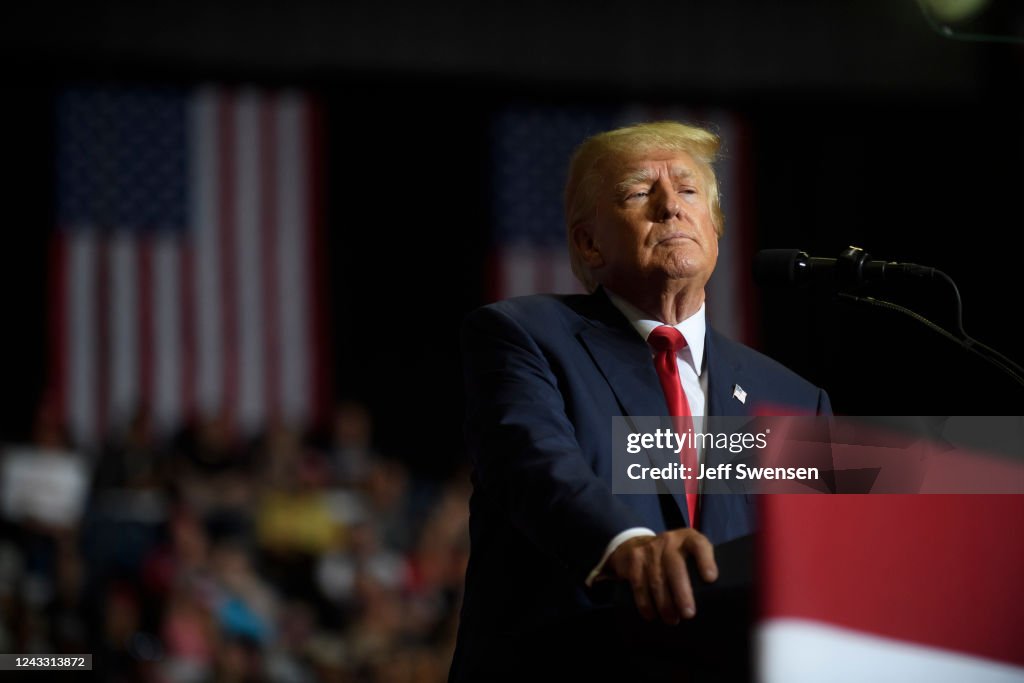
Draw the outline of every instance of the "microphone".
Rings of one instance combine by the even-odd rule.
[[[844,288],[855,287],[871,282],[882,281],[901,281],[933,278],[937,271],[933,268],[907,263],[875,261],[862,249],[850,245],[836,258],[810,257],[806,252],[795,249],[769,249],[758,252],[753,260],[753,271],[755,282],[762,286],[803,285],[814,282],[823,282]]]
[[[805,252],[795,249],[774,249],[762,250],[755,255],[753,266],[754,279],[760,286],[804,285],[814,282],[827,282],[842,289],[851,289],[870,282],[885,281],[900,281],[941,280],[948,284],[953,295],[955,331],[951,333],[911,310],[894,303],[847,292],[838,292],[840,297],[901,313],[911,317],[989,363],[1024,387],[1024,368],[1001,353],[970,337],[962,326],[962,305],[959,291],[954,281],[940,270],[911,263],[873,261],[864,250],[850,245],[836,259],[811,257]]]

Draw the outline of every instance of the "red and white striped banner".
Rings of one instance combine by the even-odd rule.
[[[766,683],[940,681],[982,683],[1024,681],[1024,511],[1024,497],[1014,495],[765,495],[762,540],[763,618],[758,630],[760,680]]]

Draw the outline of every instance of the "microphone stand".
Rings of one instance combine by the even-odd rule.
[[[953,280],[945,273],[934,268],[920,268],[915,274],[941,280],[948,284],[954,294],[955,304],[955,331],[951,332],[909,309],[889,301],[857,295],[841,291],[838,296],[851,301],[899,312],[921,323],[997,368],[1024,388],[1024,368],[1002,354],[968,335],[962,325],[962,301],[958,288]],[[847,274],[846,280],[855,286],[863,283],[860,273],[870,258],[864,251],[856,247],[848,247],[837,260],[837,269]]]

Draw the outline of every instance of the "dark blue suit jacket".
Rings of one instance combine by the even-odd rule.
[[[453,681],[497,679],[512,658],[528,656],[534,637],[550,638],[560,623],[573,623],[607,606],[583,581],[601,559],[610,539],[628,527],[644,526],[660,532],[685,520],[685,511],[666,509],[664,496],[611,494],[611,416],[667,415],[667,408],[647,344],[601,290],[592,295],[523,297],[499,302],[474,311],[465,322],[462,335],[467,395],[466,442],[472,463],[471,550],[456,653],[451,675]],[[708,415],[749,415],[759,403],[789,407],[802,413],[827,414],[831,411],[825,392],[758,352],[707,329]],[[754,523],[753,500],[746,495],[706,496],[702,503],[702,531],[714,545],[752,532]],[[744,404],[731,396],[736,383],[748,393]]]

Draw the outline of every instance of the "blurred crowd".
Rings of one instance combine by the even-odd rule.
[[[258,439],[236,439],[222,420],[208,419],[161,439],[145,411],[138,412],[122,432],[95,453],[76,448],[49,413],[40,411],[32,445],[6,445],[2,462],[3,512],[0,529],[0,653],[92,653],[96,680],[189,683],[212,681],[404,681],[445,681],[452,653],[468,552],[468,477],[463,472],[448,481],[418,480],[399,459],[383,457],[373,449],[371,415],[360,403],[346,402],[337,407],[331,428],[320,434],[303,434],[285,424],[271,425]]]

